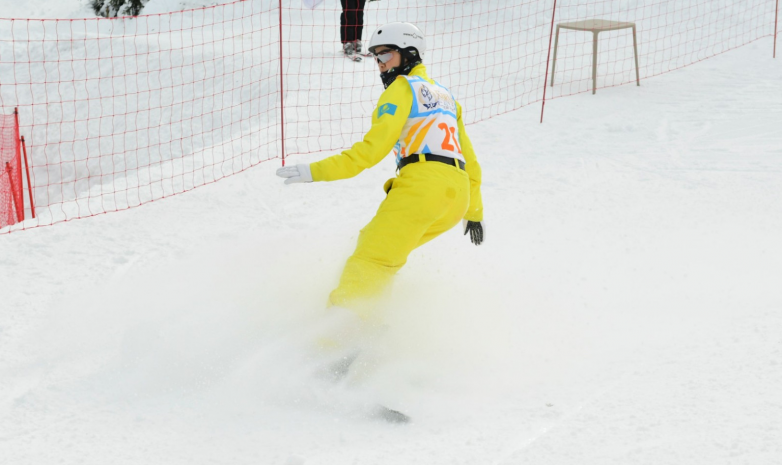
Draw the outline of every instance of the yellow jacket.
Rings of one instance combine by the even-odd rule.
[[[362,141],[355,144],[349,149],[310,165],[313,181],[331,181],[353,177],[362,171],[375,165],[391,152],[398,141],[412,108],[413,96],[411,89],[404,78],[400,76],[382,93],[372,117],[372,126]],[[470,204],[464,219],[471,221],[483,221],[483,210],[481,192],[481,169],[463,123],[461,105],[457,102],[457,117],[459,136],[459,144],[466,162],[465,168],[470,180]],[[419,76],[434,84],[433,80],[427,76],[425,65],[418,65],[412,69],[409,76]],[[379,108],[389,103],[397,106],[395,114],[383,113],[383,118],[379,118]]]

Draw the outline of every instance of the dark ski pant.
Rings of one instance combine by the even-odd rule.
[[[341,42],[344,43],[361,40],[363,30],[364,18],[364,9],[366,0],[341,0],[341,3],[343,11],[340,17],[340,30]]]

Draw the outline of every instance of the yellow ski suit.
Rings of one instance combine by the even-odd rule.
[[[423,160],[403,166],[397,177],[387,181],[384,187],[388,195],[369,224],[361,230],[355,251],[347,261],[338,286],[330,295],[329,303],[352,310],[365,320],[371,318],[375,299],[380,295],[395,274],[406,262],[408,256],[413,250],[455,226],[463,219],[476,222],[483,220],[483,209],[480,189],[481,181],[481,170],[463,124],[461,106],[457,103],[458,143],[465,161],[465,170],[443,163]],[[373,114],[371,128],[362,141],[355,144],[348,150],[310,165],[313,181],[331,181],[350,178],[375,165],[395,148],[410,116],[414,100],[413,91],[405,78],[401,75],[383,93]],[[427,75],[425,65],[417,65],[409,74],[435,84]],[[390,106],[396,110],[389,112]]]

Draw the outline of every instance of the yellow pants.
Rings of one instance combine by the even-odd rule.
[[[410,163],[402,169],[398,177],[394,179],[391,189],[372,220],[361,230],[355,251],[347,261],[338,286],[330,295],[330,305],[337,305],[356,312],[363,319],[370,319],[377,299],[390,282],[395,274],[406,262],[408,255],[417,248],[458,224],[467,212],[470,199],[470,182],[466,171],[437,161]]]

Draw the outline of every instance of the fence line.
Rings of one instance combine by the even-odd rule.
[[[27,142],[36,218],[0,229],[0,234],[131,208],[212,183],[263,162],[299,154],[342,150],[361,138],[369,126],[370,115],[382,90],[373,60],[356,63],[341,57],[339,17],[342,9],[328,1],[314,11],[303,7],[300,0],[239,0],[231,3],[173,13],[114,19],[94,18],[58,20],[0,19],[0,113],[7,115],[18,106],[20,132]],[[438,0],[422,5],[416,0],[369,3],[364,13],[364,31],[353,31],[366,40],[379,25],[399,19],[416,23],[426,34],[429,46],[425,61],[431,73],[449,87],[466,109],[465,122],[473,124],[541,101],[541,119],[546,100],[634,82],[675,70],[766,37],[774,37],[775,56],[779,0],[701,0],[685,3],[674,0],[500,0],[490,1]],[[555,38],[555,26],[591,20],[634,23],[637,30],[637,57],[629,30],[603,31],[596,40],[589,32],[562,29]],[[593,71],[593,46],[599,50]]]

